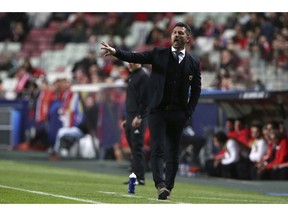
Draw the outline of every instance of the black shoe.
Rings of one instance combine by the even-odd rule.
[[[137,180],[136,182],[136,185],[145,185],[145,180],[139,179],[141,180]]]
[[[136,185],[145,185],[145,180],[136,180]],[[125,182],[122,184],[128,185],[129,183],[129,181]]]
[[[158,191],[158,200],[165,200],[169,199],[170,193],[170,191],[165,187],[167,186],[161,185],[157,187]]]

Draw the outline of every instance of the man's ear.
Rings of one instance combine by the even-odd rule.
[[[186,41],[186,43],[189,43],[191,38],[190,36],[187,36]]]

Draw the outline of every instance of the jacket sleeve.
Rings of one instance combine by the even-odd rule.
[[[199,99],[201,91],[201,77],[200,68],[200,64],[198,60],[193,60],[195,61],[194,64],[195,71],[194,76],[192,83],[190,87],[190,93],[189,91],[190,97],[189,95],[188,110],[188,116],[191,117],[191,116],[194,111]]]
[[[123,61],[134,63],[147,64],[152,64],[153,62],[153,50],[149,51],[141,52],[133,52],[125,50],[120,49],[115,47],[116,53],[113,55]]]
[[[147,99],[148,85],[148,81],[149,77],[148,74],[145,74],[143,73],[140,78],[138,82],[139,97],[140,103],[139,102],[140,106],[138,108],[137,114],[140,115],[142,116],[140,117],[146,117],[147,113],[147,103],[148,97]]]

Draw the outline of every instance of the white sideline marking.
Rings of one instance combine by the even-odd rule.
[[[137,198],[150,200],[154,201],[165,202],[171,202],[171,200],[167,199],[169,200],[159,200],[155,198],[149,198],[142,196],[130,194],[124,194],[115,192],[107,191],[97,191],[100,193],[107,194],[111,194],[124,197],[131,198]],[[189,204],[191,203],[176,202],[176,204]]]
[[[105,203],[98,202],[91,200],[83,199],[72,197],[67,196],[48,193],[40,191],[29,190],[20,188],[7,186],[3,185],[0,185],[0,188],[3,188],[15,190],[26,192],[36,194],[49,196],[66,199],[83,202],[87,203],[100,204],[107,204]],[[128,194],[123,194],[114,192],[102,191],[97,191],[100,193],[111,195],[113,194],[124,197],[133,198],[139,198],[156,201],[160,201],[171,202],[170,200],[160,200],[156,199],[148,198],[141,196],[134,195]],[[180,202],[178,203],[175,204],[189,204]]]
[[[116,194],[116,192],[112,192],[104,191],[98,191],[99,193],[110,194]]]
[[[72,200],[77,201],[88,203],[99,204],[103,204],[105,203],[98,202],[91,200],[83,199],[72,197],[61,195],[54,194],[38,191],[22,189],[23,188],[9,187],[11,186],[0,185],[0,187],[8,189],[16,190],[30,193],[49,196],[60,198]]]

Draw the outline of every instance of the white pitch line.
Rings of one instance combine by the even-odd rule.
[[[118,194],[116,192],[102,191],[98,191],[99,193],[108,194]]]
[[[98,202],[91,200],[83,199],[72,197],[61,195],[60,195],[49,193],[44,192],[40,191],[28,190],[20,188],[7,186],[3,185],[0,185],[0,187],[8,189],[16,190],[30,193],[49,196],[60,198],[72,200],[77,201],[88,203],[99,204],[103,204],[105,203]]]
[[[72,197],[67,196],[48,193],[40,191],[29,190],[15,187],[12,187],[4,185],[0,185],[0,188],[4,188],[8,189],[21,191],[29,193],[37,194],[42,195],[49,196],[66,199],[83,202],[85,203],[102,204],[107,204],[105,203],[98,202],[91,200],[83,199]],[[149,200],[167,202],[171,202],[171,200],[161,200],[140,196],[129,194],[123,194],[115,192],[103,191],[99,191],[97,192],[109,195],[116,195],[129,198],[140,198]],[[179,202],[175,204],[190,204],[188,203],[184,203]]]
[[[124,194],[115,192],[107,191],[97,191],[100,193],[107,194],[111,194],[124,197],[131,198],[136,198],[145,199],[153,201],[166,202],[172,202],[172,201],[168,199],[166,200],[159,200],[155,198],[149,198],[142,196],[130,194]],[[190,203],[176,202],[176,204],[192,204]]]

